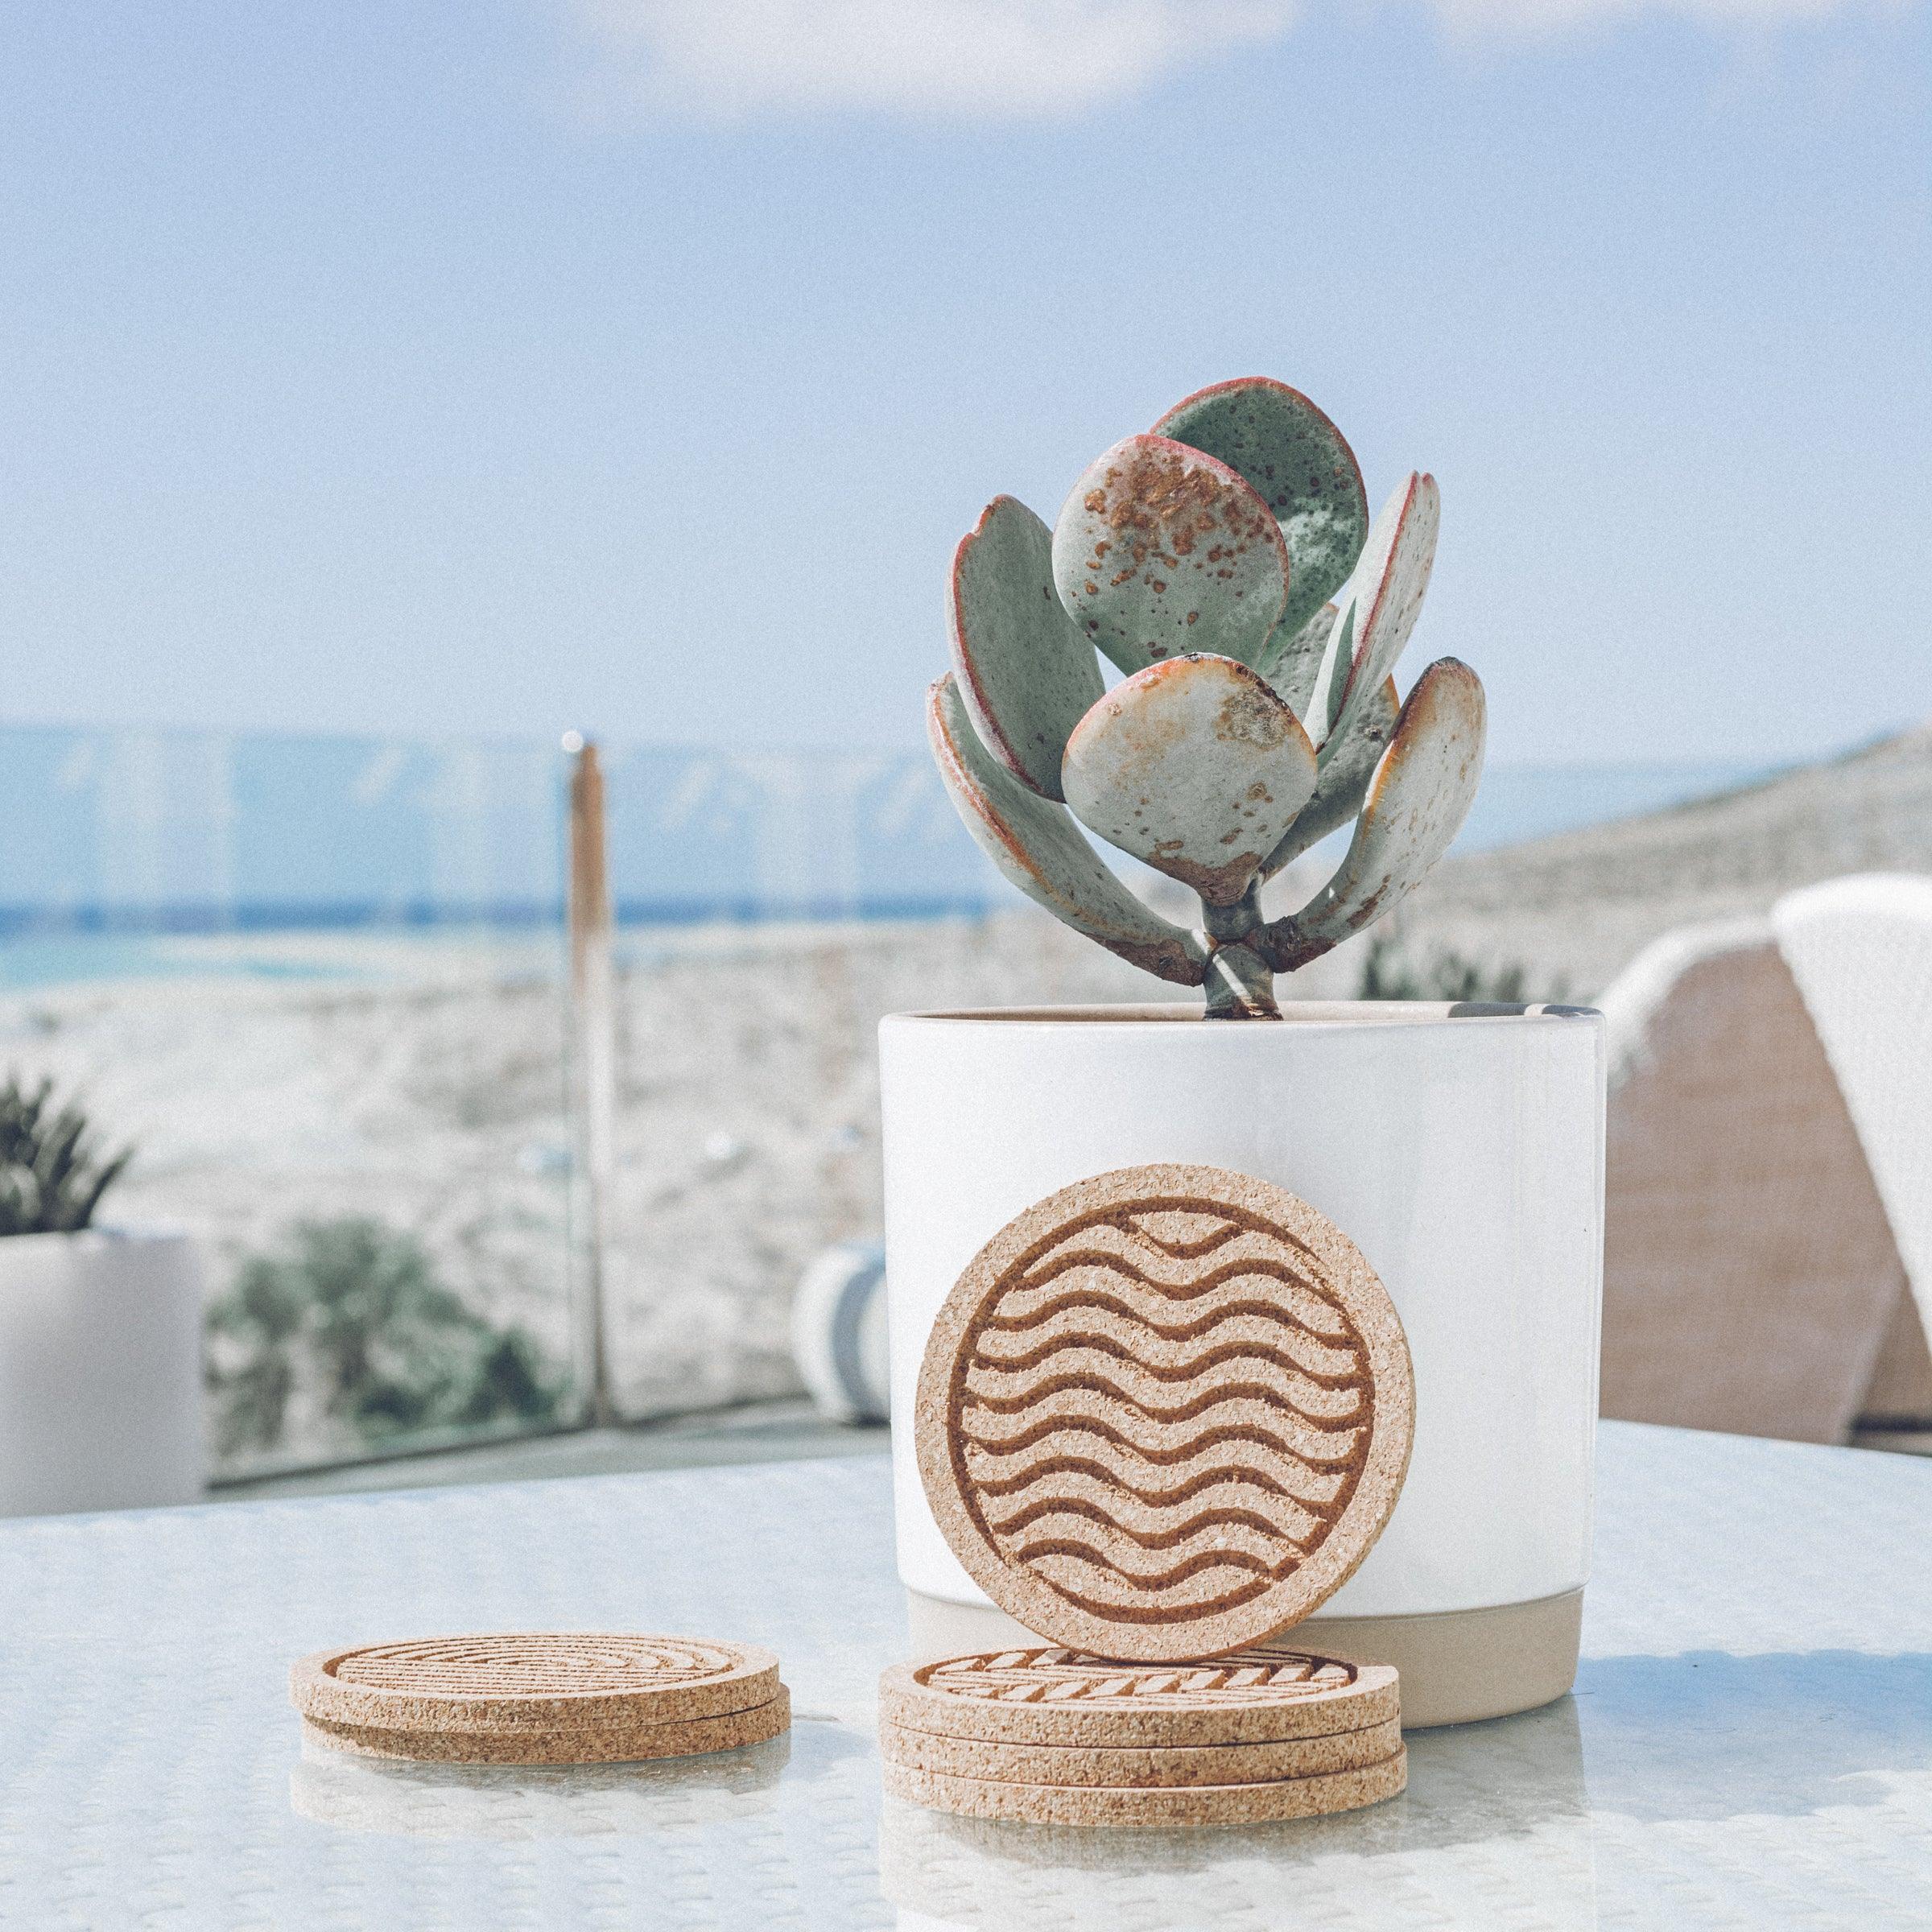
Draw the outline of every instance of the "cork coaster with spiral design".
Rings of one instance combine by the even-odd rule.
[[[525,1764],[625,1761],[737,1748],[777,1736],[790,1725],[790,1700],[774,1654],[755,1645],[658,1636],[592,1633],[509,1633],[421,1640],[322,1652],[299,1661],[291,1670],[291,1696],[311,1740],[360,1755],[445,1762]]]

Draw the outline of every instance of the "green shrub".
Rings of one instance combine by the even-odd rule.
[[[89,1137],[86,1115],[71,1102],[52,1107],[52,1081],[45,1079],[30,1093],[15,1073],[0,1090],[0,1236],[77,1231],[89,1227],[105,1191],[122,1174],[132,1155],[127,1147],[103,1159],[97,1143]]]
[[[1438,953],[1425,965],[1418,967],[1405,956],[1399,941],[1388,935],[1377,935],[1371,941],[1365,954],[1357,997],[1365,1001],[1381,1000],[1516,1005],[1529,1003],[1526,970],[1519,965],[1486,967],[1447,950]],[[1560,989],[1538,997],[1560,1001],[1563,995]]]
[[[547,1425],[559,1418],[568,1389],[522,1329],[500,1330],[469,1309],[437,1278],[433,1261],[416,1238],[366,1216],[297,1223],[281,1253],[250,1257],[208,1316],[219,1455],[270,1449],[282,1439],[290,1406],[299,1392],[311,1397],[318,1413],[367,1444],[379,1445],[413,1434],[516,1420]]]

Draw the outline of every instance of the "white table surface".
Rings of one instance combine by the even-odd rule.
[[[1208,1831],[1089,1832],[956,1821],[882,1799],[872,1728],[877,1673],[904,1645],[885,1461],[836,1461],[10,1523],[0,1533],[0,1924],[27,1927],[976,1927],[1132,1932],[1165,1928],[1932,1926],[1932,1465],[1905,1458],[1609,1425],[1603,1430],[1596,1558],[1576,1696],[1528,1717],[1412,1736],[1410,1792],[1374,1810],[1335,1819]],[[541,1773],[382,1767],[303,1751],[285,1690],[290,1660],[324,1645],[438,1633],[543,1627],[652,1630],[755,1639],[779,1651],[797,1715],[789,1740],[682,1765]]]

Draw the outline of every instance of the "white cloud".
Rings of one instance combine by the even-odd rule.
[[[1430,8],[1450,31],[1463,36],[1553,39],[1570,31],[1641,15],[1674,15],[1732,30],[1765,30],[1823,19],[1863,6],[1864,0],[1427,0]]]
[[[632,95],[728,117],[766,109],[818,110],[858,109],[967,119],[1064,116],[1135,97],[1179,69],[1240,47],[1279,39],[1296,14],[1296,0],[578,0],[578,11],[617,71],[610,76]]]
[[[728,119],[758,112],[864,110],[964,120],[1060,118],[1137,97],[1185,68],[1283,38],[1302,10],[1299,0],[573,0],[601,59],[597,84],[633,100]],[[1765,30],[1893,2],[1890,0],[1420,0],[1456,38],[1550,39],[1641,14],[1673,14],[1734,31]]]

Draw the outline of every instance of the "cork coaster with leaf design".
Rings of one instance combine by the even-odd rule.
[[[789,1698],[774,1655],[755,1645],[656,1636],[592,1633],[509,1633],[411,1641],[317,1653],[292,1667],[290,1695],[312,1740],[359,1754],[452,1762],[545,1764],[627,1761],[734,1748],[777,1736],[789,1725]]]
[[[1406,1475],[1413,1428],[1414,1389],[1406,1342],[1393,1304],[1362,1254],[1335,1224],[1285,1189],[1220,1168],[1154,1164],[1096,1175],[1038,1202],[999,1231],[968,1265],[941,1308],[923,1356],[914,1416],[916,1454],[927,1496],[945,1539],[988,1597],[1030,1632],[1097,1657],[1137,1661],[1202,1660],[1259,1642],[1310,1615],[1355,1571],[1387,1521]]]
[[[882,1727],[992,1744],[1113,1750],[1237,1746],[1354,1734],[1399,1719],[1399,1674],[1389,1666],[1358,1664],[1273,1645],[1229,1654],[1195,1666],[1128,1665],[1050,1647],[961,1656],[922,1665],[891,1666],[880,1679],[879,1715]]]

